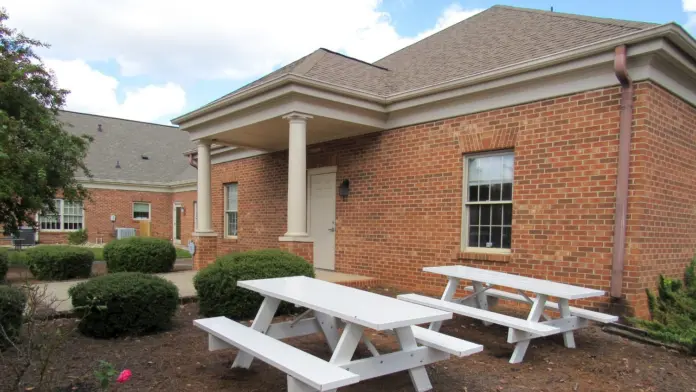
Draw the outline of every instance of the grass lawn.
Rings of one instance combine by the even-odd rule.
[[[25,266],[27,265],[25,252],[23,251],[19,252],[13,251],[8,252],[10,266]],[[104,261],[103,248],[88,248],[93,251],[95,257],[95,261]],[[191,258],[191,254],[185,249],[176,248],[177,259],[184,258]]]

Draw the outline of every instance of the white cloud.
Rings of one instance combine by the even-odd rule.
[[[3,3],[10,15],[9,23],[22,29],[29,35],[52,43],[50,57],[64,59],[80,58],[90,62],[116,59],[124,76],[157,75],[167,80],[224,79],[244,79],[265,74],[275,67],[286,64],[320,47],[326,47],[368,61],[374,61],[398,49],[472,15],[481,10],[467,10],[456,3],[447,8],[434,27],[414,37],[401,37],[393,26],[389,14],[380,11],[381,0],[258,0],[254,1],[184,0],[105,0],[95,1],[73,0],[7,0]]]
[[[684,25],[685,29],[692,30],[696,29],[696,0],[682,0],[682,5],[683,11],[687,13],[687,21]]]
[[[71,91],[67,98],[66,108],[72,110],[143,121],[155,121],[171,117],[181,112],[185,105],[185,92],[179,85],[172,83],[167,83],[163,85],[149,85],[135,89],[125,91],[125,98],[120,103],[117,96],[118,80],[91,68],[85,61],[80,59],[67,61],[51,59],[43,60],[46,66],[54,71],[60,87]]]
[[[682,6],[684,11],[687,12],[696,12],[696,0],[682,0]]]
[[[481,11],[477,9],[466,9],[456,2],[446,8],[433,27],[411,37],[401,36],[396,30],[388,13],[380,11],[381,0],[226,0],[102,0],[96,1],[74,0],[5,0],[3,4],[10,16],[9,25],[52,45],[51,49],[39,52],[54,70],[61,86],[71,90],[67,107],[74,110],[148,121],[177,116],[185,107],[186,94],[181,86],[191,86],[198,80],[218,80],[243,81],[259,77],[322,46],[367,61],[374,61]],[[91,68],[89,63],[109,61],[118,65],[117,77],[135,77],[149,85],[125,92],[125,98],[120,103],[117,93],[124,91],[118,79]]]

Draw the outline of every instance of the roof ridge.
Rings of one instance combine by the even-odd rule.
[[[660,25],[655,23],[628,20],[593,16],[568,13],[535,9],[531,8],[519,7],[504,5],[493,5],[490,9],[496,8],[512,10],[539,14],[549,16],[565,18],[600,24],[625,27],[640,30],[640,28],[634,25],[647,24]]]
[[[170,128],[179,129],[179,127],[175,125],[169,125],[150,122],[129,119],[111,116],[107,116],[98,114],[88,113],[75,111],[63,109],[59,109],[60,112],[72,113],[75,114],[88,116],[97,117],[122,121],[126,121],[138,123],[143,124],[158,126]]]
[[[366,61],[340,53],[340,52],[333,51],[322,47],[318,50],[322,50],[326,52],[346,58],[355,61],[362,63],[369,66],[377,68],[381,70],[387,71],[391,71],[388,68],[374,64],[375,63],[370,63]]]
[[[310,71],[326,54],[320,48],[305,56],[303,60],[298,64],[294,66],[290,69],[288,73],[299,75],[303,75]]]

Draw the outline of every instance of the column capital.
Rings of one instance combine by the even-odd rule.
[[[213,142],[212,140],[204,139],[201,139],[197,140],[197,145],[202,146],[211,146]]]
[[[309,119],[313,119],[313,116],[306,114],[298,112],[291,112],[281,117],[290,121],[295,121],[300,120],[304,122]]]

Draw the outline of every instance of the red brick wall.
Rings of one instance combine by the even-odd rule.
[[[626,279],[630,288],[628,299],[635,304],[641,316],[647,316],[647,299],[644,293],[645,288],[655,289],[659,274],[683,279],[684,269],[696,252],[696,109],[657,85],[642,82],[636,89],[634,140],[636,151],[631,161],[634,192],[631,199],[630,210],[628,247],[630,266]]]
[[[321,144],[308,148],[308,168],[337,165],[337,183],[350,178],[351,192],[346,202],[337,197],[336,267],[337,271],[373,276],[385,283],[408,289],[436,293],[444,289],[445,279],[420,272],[424,266],[461,263],[606,290],[610,288],[619,121],[620,88],[614,87]],[[694,192],[677,194],[663,185],[674,185],[685,170],[696,167],[692,138],[686,136],[693,127],[694,109],[649,83],[636,85],[636,127],[632,144],[632,162],[629,207],[628,252],[624,290],[628,299],[638,306],[628,309],[645,316],[644,287],[652,287],[658,272],[679,273],[693,252],[695,203],[685,204]],[[279,246],[277,240],[286,230],[287,152],[279,152],[213,166],[213,209],[214,231],[222,233],[223,183],[239,182],[239,239],[219,241],[218,254],[232,250]],[[484,255],[461,252],[463,155],[503,149],[515,150],[515,164],[512,253],[508,255]],[[653,195],[670,196],[656,207],[660,211],[679,218],[668,223],[669,231],[657,233],[663,223],[660,214],[650,209]],[[660,170],[638,163],[657,140],[663,140],[660,150],[652,154]],[[579,304],[604,309],[610,301],[607,297]],[[691,190],[695,180],[690,179],[678,189]],[[660,257],[646,256],[644,249],[650,248]],[[657,178],[670,169],[670,176]],[[648,215],[653,222],[643,224]],[[646,110],[653,101],[659,104]]]
[[[113,227],[120,227],[135,228],[140,234],[140,221],[132,219],[132,209],[133,202],[151,202],[151,226],[150,230],[152,236],[169,240],[172,238],[172,194],[168,193],[127,191],[120,190],[90,189],[91,200],[86,200],[84,204],[85,224],[90,242],[102,240],[106,243],[113,239]],[[40,243],[66,243],[68,234],[40,231],[39,236]],[[116,215],[116,222],[112,224],[110,217],[111,213]]]
[[[278,238],[286,232],[287,200],[287,151],[259,156],[249,159],[214,165],[211,176],[212,198],[212,221],[213,229],[220,237],[217,249],[218,254],[224,254],[234,251],[265,248],[279,248]],[[224,238],[224,184],[238,183],[238,235],[236,239]]]
[[[184,207],[184,211],[181,216],[181,244],[186,245],[192,238],[192,234],[194,231],[194,208],[193,204],[197,197],[197,191],[188,191],[186,192],[180,192],[172,194],[172,203],[181,203],[181,206]],[[170,215],[173,213],[173,206]],[[173,217],[169,218],[173,221]]]

